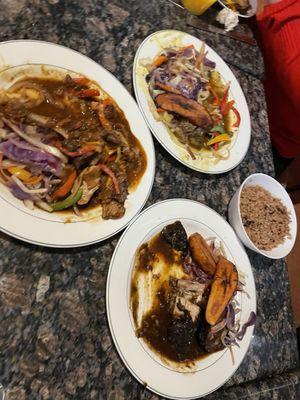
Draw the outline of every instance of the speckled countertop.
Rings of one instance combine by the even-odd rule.
[[[70,250],[47,249],[30,245],[0,234],[0,381],[6,389],[8,400],[63,399],[105,400],[158,399],[138,383],[126,369],[118,356],[109,332],[105,311],[105,287],[109,261],[119,237],[87,248]],[[236,189],[249,174],[256,172],[274,174],[263,89],[260,79],[263,70],[261,57],[257,48],[213,33],[195,31],[186,27],[185,18],[175,7],[170,7],[165,0],[87,0],[83,1],[43,0],[0,0],[0,41],[26,38],[46,40],[68,46],[90,56],[113,73],[132,91],[131,68],[136,48],[147,35],[159,29],[174,28],[188,31],[202,38],[229,62],[243,89],[248,102],[252,119],[252,139],[249,152],[241,165],[229,173],[218,176],[205,176],[191,171],[176,162],[156,143],[157,165],[154,185],[148,205],[163,199],[178,197],[185,197],[203,202],[225,217],[228,202]],[[284,261],[271,261],[249,251],[256,282],[259,320],[249,351],[238,371],[223,388],[206,397],[210,399],[300,399],[300,381],[298,353],[292,317],[287,271]],[[37,288],[43,282],[50,287],[44,295],[37,295]]]

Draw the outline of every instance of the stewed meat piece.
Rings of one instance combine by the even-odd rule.
[[[161,232],[161,238],[165,241],[174,249],[186,253],[188,248],[188,240],[186,232],[183,226],[180,221],[177,221],[172,224],[167,225]]]

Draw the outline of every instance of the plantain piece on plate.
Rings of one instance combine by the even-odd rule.
[[[168,225],[162,230],[160,235],[163,240],[168,243],[168,245],[174,249],[175,250],[183,252],[185,254],[187,253],[188,245],[188,240],[186,232],[181,222],[177,221],[173,223]]]
[[[199,265],[202,270],[209,275],[214,275],[216,270],[216,263],[212,254],[211,250],[209,246],[202,236],[198,233],[193,233],[189,238],[189,245],[191,252],[192,258],[195,263]]]
[[[212,326],[216,324],[222,315],[225,309],[232,297],[237,288],[238,282],[238,273],[234,264],[222,256],[220,255],[211,289],[205,314],[207,322]]]
[[[157,106],[162,109],[169,112],[174,113],[186,119],[196,126],[209,129],[212,125],[212,121],[209,114],[203,106],[196,101],[187,98],[180,94],[170,93],[165,93],[163,94],[159,94],[155,99]]]

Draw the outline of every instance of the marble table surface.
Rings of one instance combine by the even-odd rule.
[[[112,400],[153,399],[159,398],[137,382],[126,369],[120,359],[112,342],[108,327],[105,306],[105,285],[110,260],[119,236],[102,243],[79,249],[49,249],[26,244],[0,233],[0,381],[6,389],[7,400],[56,399]],[[147,205],[168,198],[185,197],[205,203],[226,218],[228,201],[242,181],[251,173],[260,171],[274,176],[274,172],[263,87],[259,79],[264,69],[258,48],[214,33],[197,31],[187,27],[185,15],[163,0],[84,0],[0,0],[0,40],[25,39],[40,39],[66,45],[87,55],[107,68],[132,92],[131,72],[135,52],[145,36],[157,30],[169,28],[185,30],[202,38],[228,62],[242,87],[250,109],[252,128],[251,146],[245,160],[231,172],[217,176],[200,174],[187,169],[173,159],[155,142],[157,164],[154,185]],[[285,261],[271,261],[249,251],[257,289],[258,321],[248,353],[235,375],[221,388],[206,399],[300,399],[300,381],[298,352],[290,301],[290,292]],[[42,295],[38,290],[42,282],[49,283],[49,289]]]

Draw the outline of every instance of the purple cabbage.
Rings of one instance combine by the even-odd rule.
[[[183,96],[193,100],[197,99],[198,94],[200,89],[200,85],[197,79],[191,75],[182,73],[180,81],[176,85],[171,80],[175,78],[167,71],[160,68],[155,71],[155,82],[159,82],[167,85],[179,91]]]
[[[216,65],[216,63],[212,61],[205,57],[204,60],[204,65],[212,69],[215,69]]]
[[[157,81],[163,83],[168,83],[169,80],[172,79],[172,76],[170,72],[165,68],[157,68],[154,72],[155,81]]]
[[[243,325],[241,329],[238,333],[236,337],[238,340],[242,340],[246,332],[247,328],[253,325],[255,325],[256,319],[257,319],[256,314],[255,312],[251,311],[248,321],[245,323]]]
[[[234,331],[235,327],[235,312],[232,303],[229,303],[227,307],[226,324],[227,328],[231,331]]]
[[[188,98],[193,100],[197,99],[198,94],[200,89],[200,86],[198,81],[195,77],[189,76],[184,76],[180,81],[176,87],[181,93],[184,96]]]
[[[184,272],[191,276],[194,279],[201,283],[205,283],[206,284],[211,282],[213,278],[204,272],[198,265],[193,262],[191,257],[192,256],[188,255],[184,258],[183,263],[183,268]]]
[[[58,175],[61,168],[61,165],[58,159],[52,155],[43,151],[36,147],[29,145],[26,141],[14,139],[10,139],[0,144],[0,149],[3,154],[8,158],[12,160],[17,161],[24,164],[37,167],[41,170],[53,174]]]
[[[193,57],[195,55],[195,49],[193,47],[189,47],[189,46],[187,47],[183,50],[181,54],[185,57],[189,59]],[[196,52],[197,55],[199,53],[197,52]]]
[[[17,198],[21,200],[34,200],[34,197],[30,194],[23,191],[15,182],[11,181],[9,184],[9,188],[13,195]]]

